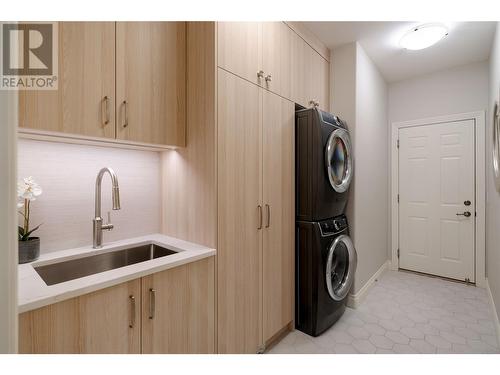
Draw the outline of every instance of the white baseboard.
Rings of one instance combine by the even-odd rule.
[[[387,269],[390,262],[386,261],[367,282],[357,293],[353,294],[349,294],[347,300],[347,306],[351,308],[357,308],[361,303],[372,286],[385,270]]]
[[[489,284],[488,279],[486,279],[486,287],[490,301],[491,304],[493,309],[494,319],[494,323],[496,330],[497,341],[500,347],[500,323],[495,304],[491,291]]]

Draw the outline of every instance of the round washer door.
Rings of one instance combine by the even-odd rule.
[[[349,187],[353,173],[352,150],[349,134],[345,129],[337,129],[331,133],[328,139],[325,152],[325,162],[327,169],[327,174],[331,185],[334,190],[339,193],[345,192]]]
[[[332,299],[336,301],[341,301],[347,296],[354,280],[354,276],[357,264],[357,255],[353,244],[349,236],[345,235],[340,235],[331,244],[328,254],[326,268],[326,283],[329,294]]]

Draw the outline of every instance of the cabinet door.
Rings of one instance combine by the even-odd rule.
[[[141,320],[140,313],[140,280],[138,279],[92,293],[21,314],[19,320],[19,353],[48,353],[53,354],[76,353],[86,354],[131,353],[139,354],[141,350],[140,345]]]
[[[263,182],[264,220],[263,243],[263,324],[264,340],[267,344],[271,338],[293,321],[294,294],[293,264],[294,254],[294,167],[294,122],[295,118],[294,103],[266,91],[263,102]]]
[[[218,22],[218,66],[243,78],[257,84],[264,84],[264,78],[260,78],[257,74],[262,69],[262,41],[261,24],[257,22]]]
[[[312,77],[309,86],[310,98],[315,101],[319,103],[319,108],[329,112],[329,62],[320,55],[315,51],[311,49],[311,67]]]
[[[186,22],[118,22],[116,26],[116,51],[117,61],[116,68],[117,116],[117,138],[136,142],[178,146],[185,146],[186,98]]]
[[[292,62],[292,31],[287,25],[282,22],[262,22],[263,60],[263,69],[266,77],[270,75],[269,79],[264,79],[264,87],[286,98],[291,98],[291,86],[292,74],[291,70]]]
[[[302,38],[299,37],[293,30],[291,34],[291,53],[292,57],[291,62],[291,70],[292,74],[291,87],[291,96],[293,101],[305,107],[309,107],[309,94],[308,90],[310,78],[312,74],[310,67],[311,56],[308,49],[309,47]]]
[[[262,89],[219,68],[218,73],[218,250],[218,353],[256,353],[262,343],[262,299],[261,295],[262,275],[261,268],[262,214],[258,207],[261,203],[262,172],[261,127],[261,101]]]
[[[143,278],[142,289],[143,302],[142,313],[142,345],[143,353],[150,354],[164,354],[177,353],[182,354],[215,353],[215,299],[214,258],[210,257],[199,261],[170,269]]]
[[[58,90],[50,91],[19,91],[19,127],[47,131],[70,133],[85,136],[115,138],[115,117],[114,113],[115,97],[115,24],[111,22],[60,22],[58,29]]]

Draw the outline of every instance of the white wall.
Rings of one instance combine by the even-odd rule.
[[[347,121],[353,144],[354,160],[354,177],[350,190],[350,195],[347,212],[352,238],[358,254],[358,262],[353,293],[357,293],[387,260],[388,236],[388,139],[387,102],[387,85],[376,67],[359,44],[353,43],[341,47],[332,51],[332,77],[333,91],[331,107],[333,112]]]
[[[430,117],[485,110],[488,99],[488,63],[485,61],[457,67],[410,79],[390,84],[389,89],[389,108],[388,115],[390,123],[401,121],[420,119]]]
[[[42,186],[43,193],[32,205],[32,225],[43,223],[42,227],[35,234],[41,238],[41,252],[45,253],[69,248],[92,245],[92,220],[94,216],[94,208],[95,182],[97,174],[102,167],[110,167],[114,169],[118,177],[120,188],[121,210],[115,212],[111,210],[111,185],[109,175],[104,176],[102,187],[102,215],[106,222],[106,211],[111,211],[111,221],[115,226],[112,231],[103,233],[103,243],[141,235],[160,232],[161,187],[160,153],[151,152],[37,141],[21,139],[18,146],[18,172],[19,178],[31,176]]]
[[[355,283],[355,292],[359,291],[369,279],[387,260],[389,222],[388,203],[389,196],[388,181],[389,166],[388,157],[388,130],[387,109],[388,91],[384,78],[359,44],[357,44],[356,105],[355,144],[356,149],[355,154],[355,197],[353,201],[355,222],[353,226],[356,249],[361,260],[358,264],[359,274]]]
[[[497,313],[500,317],[500,193],[496,190],[493,177],[492,158],[492,122],[491,118],[495,101],[499,100],[500,82],[500,22],[497,26],[496,33],[491,52],[489,66],[489,75],[490,73],[487,123],[486,136],[486,240],[486,269],[489,286],[491,290]]]
[[[17,253],[17,232],[16,223],[13,219],[15,214],[16,140],[17,112],[17,92],[0,91],[0,302],[0,353],[17,353],[17,264],[18,260]]]
[[[420,119],[438,116],[486,110],[488,106],[488,62],[484,61],[452,68],[390,84],[389,89],[388,114],[390,125],[395,122]],[[391,250],[389,249],[388,257],[391,258]]]

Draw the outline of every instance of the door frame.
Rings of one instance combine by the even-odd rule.
[[[17,210],[16,206],[17,200],[16,184],[17,174],[17,133],[18,111],[18,91],[2,91],[0,95],[0,214],[0,297],[2,301],[0,305],[0,353],[17,353],[18,332],[17,285],[17,267],[18,263],[17,244]]]
[[[395,270],[399,270],[399,261],[397,252],[399,247],[399,205],[398,201],[399,187],[399,155],[398,146],[399,130],[403,128],[427,125],[434,125],[449,122],[469,120],[474,120],[475,140],[475,198],[476,202],[475,233],[475,285],[484,288],[486,287],[485,255],[485,216],[486,194],[485,188],[486,184],[485,163],[485,111],[471,112],[433,117],[400,122],[393,122],[391,128],[392,133],[390,146],[391,150],[391,187],[390,200],[391,224],[391,254],[390,258],[391,262],[390,269]]]

